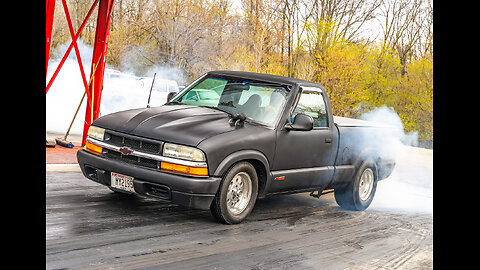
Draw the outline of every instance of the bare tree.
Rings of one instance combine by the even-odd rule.
[[[401,74],[405,76],[407,62],[416,52],[414,51],[422,39],[428,42],[429,35],[431,35],[433,8],[428,8],[423,0],[384,0],[380,8],[383,19],[382,27],[383,31],[383,49],[389,48],[397,52],[402,66]]]

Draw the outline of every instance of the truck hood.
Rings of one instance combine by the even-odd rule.
[[[147,138],[193,146],[197,146],[202,141],[207,138],[223,133],[235,130],[229,123],[229,118],[228,114],[217,110],[201,107],[185,105],[165,105],[157,107],[136,109],[118,112],[103,116],[94,121],[93,125],[107,129],[138,136]]]

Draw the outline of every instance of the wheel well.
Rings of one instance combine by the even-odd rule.
[[[367,148],[359,154],[354,164],[357,169],[364,161],[369,159],[373,160],[378,170],[378,163],[380,159],[380,157],[373,149],[369,149]]]
[[[385,159],[383,158],[379,155],[373,152],[371,152],[371,153],[363,155],[357,162],[356,167],[357,168],[361,165],[364,160],[370,159],[375,163],[377,171],[376,173],[377,173],[378,180],[381,180],[387,177],[391,174],[393,169],[395,166],[395,160]]]
[[[248,159],[244,161],[246,161],[252,164],[254,167],[256,171],[258,179],[258,195],[259,197],[262,196],[266,186],[267,180],[267,174],[266,169],[262,162],[258,160],[252,159]]]

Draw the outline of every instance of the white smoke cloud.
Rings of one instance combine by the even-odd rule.
[[[78,106],[85,90],[80,71],[75,54],[74,49],[72,49],[67,59],[63,65],[46,95],[46,131],[52,133],[65,134],[68,128]],[[81,40],[78,40],[79,49],[82,60],[86,78],[88,83],[90,72],[91,57],[93,49],[89,46],[85,45]],[[68,46],[69,42],[65,45],[62,45],[52,52],[52,56],[58,55],[58,58],[50,58],[48,67],[46,84],[49,82],[60,62],[60,60]],[[83,131],[83,121],[85,117],[86,103],[86,97],[71,128],[70,134],[80,135]]]
[[[390,126],[394,129],[390,136],[394,136],[394,139],[400,142],[405,145],[414,146],[418,146],[418,132],[414,131],[405,134],[404,128],[402,122],[400,118],[393,108],[384,105],[361,115],[360,119],[378,123],[385,124]]]
[[[161,78],[175,81],[180,85],[185,85],[187,82],[188,84],[185,73],[182,69],[174,67],[169,67],[165,65],[163,65],[157,64],[153,66],[146,72],[145,76],[153,77],[156,72],[156,78]]]
[[[377,191],[372,203],[368,209],[375,211],[383,211],[399,213],[420,214],[428,214],[433,215],[433,150],[428,149],[409,147],[405,146],[404,155],[397,160],[397,164],[391,176],[384,180],[380,181],[377,185]]]
[[[387,129],[375,140],[381,150],[384,154],[394,158],[396,162],[396,167],[390,176],[386,179],[378,182],[376,194],[372,203],[368,209],[370,211],[385,211],[415,214],[433,214],[433,150],[418,148],[418,133],[414,131],[407,133],[405,132],[400,118],[393,108],[382,106],[360,116],[360,119],[378,123],[390,126],[392,128]]]
[[[185,80],[185,75],[181,69],[169,68],[159,65],[155,65],[146,72],[146,77],[135,76],[135,64],[128,68],[128,60],[122,61],[125,72],[117,73],[113,76],[109,76],[107,70],[104,77],[104,86],[100,106],[100,116],[123,110],[146,107],[154,73],[156,73],[155,82],[157,91],[151,91],[150,107],[159,106],[165,104],[168,91],[178,91],[177,83],[170,81],[170,79],[182,84]],[[74,49],[72,49],[46,96],[46,133],[65,134],[85,91]],[[87,82],[89,81],[93,47],[85,44],[80,38],[77,42]],[[70,43],[69,41],[51,52],[51,56],[48,67],[46,84],[48,83]],[[83,131],[87,98],[85,97],[69,133],[73,135],[81,135]],[[112,67],[107,65],[107,69],[116,69]]]

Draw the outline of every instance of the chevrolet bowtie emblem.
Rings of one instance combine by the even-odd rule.
[[[122,147],[118,150],[124,155],[129,155],[134,151],[132,150],[127,147]]]

